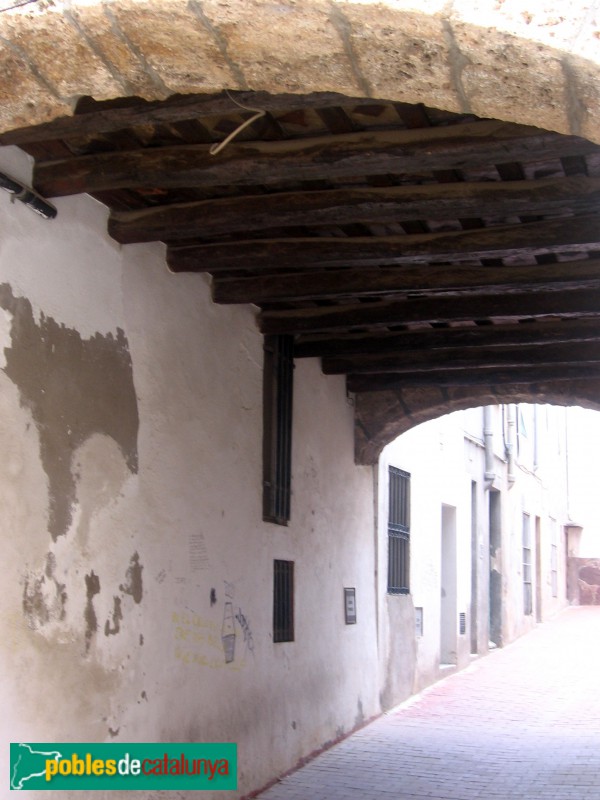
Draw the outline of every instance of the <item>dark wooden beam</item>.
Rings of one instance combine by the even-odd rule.
[[[61,117],[46,123],[17,129],[0,134],[0,145],[21,145],[50,140],[110,133],[128,128],[144,125],[170,124],[205,117],[245,113],[233,100],[244,106],[258,107],[268,112],[275,112],[336,106],[352,107],[365,102],[364,98],[354,98],[330,92],[303,95],[287,94],[271,95],[265,92],[242,91],[238,92],[223,92],[217,95],[176,95],[164,101],[147,102],[142,99],[128,107],[106,108],[99,102],[97,109],[69,117]]]
[[[321,360],[324,374],[370,374],[385,373],[406,374],[448,371],[468,369],[482,369],[520,367],[536,367],[543,364],[581,364],[600,363],[600,342],[587,342],[488,348],[468,348],[464,350],[453,349],[430,351],[423,349],[402,350],[395,354],[377,354],[332,357]]]
[[[562,364],[527,367],[496,368],[475,370],[471,369],[451,371],[443,370],[438,372],[416,373],[405,375],[384,374],[376,375],[349,375],[347,379],[347,387],[349,391],[358,393],[397,390],[409,387],[424,386],[452,387],[482,385],[496,386],[503,385],[528,385],[549,382],[553,383],[571,381],[597,381],[600,377],[600,363],[578,365]]]
[[[600,209],[600,178],[578,177],[564,179],[546,179],[530,181],[464,183],[279,193],[270,195],[248,196],[169,205],[128,212],[116,212],[111,215],[108,225],[110,235],[121,243],[216,237],[231,233],[247,232],[292,226],[346,225],[356,223],[376,223],[380,224],[423,219],[447,219],[477,214],[504,217],[557,212],[585,213]]]
[[[494,121],[479,122],[420,130],[396,130],[374,131],[280,141],[233,142],[216,156],[210,155],[208,145],[187,145],[103,153],[39,163],[34,170],[34,186],[40,192],[48,197],[129,187],[179,188],[195,186],[276,184],[290,180],[332,179],[357,176],[422,171],[430,173],[436,169],[473,167],[511,160],[557,158],[563,155],[583,155],[600,151],[599,146],[577,137],[563,136],[529,127]]]
[[[600,318],[585,319],[568,319],[556,321],[543,321],[449,328],[432,328],[414,331],[404,331],[370,334],[347,334],[343,336],[305,335],[295,341],[294,358],[309,357],[337,357],[358,356],[362,354],[395,354],[418,348],[427,350],[434,353],[439,350],[449,351],[476,348],[490,349],[510,345],[516,346],[554,344],[564,342],[579,342],[600,341]]]
[[[479,296],[475,299],[468,296],[413,299],[367,303],[352,303],[329,307],[324,307],[263,311],[258,319],[262,333],[299,333],[342,330],[365,327],[378,328],[410,323],[433,323],[493,318],[516,319],[549,316],[565,317],[600,316],[600,290],[570,290],[562,292],[552,291]]]
[[[413,293],[469,292],[512,291],[529,287],[539,290],[578,288],[600,288],[600,259],[588,259],[567,263],[563,262],[545,265],[507,266],[452,266],[432,265],[373,268],[337,269],[325,271],[259,275],[250,277],[220,277],[217,272],[212,284],[213,300],[218,303],[267,303],[321,299]]]
[[[379,237],[317,238],[299,238],[237,241],[233,242],[169,247],[167,258],[172,271],[227,271],[249,269],[278,270],[282,271],[297,268],[371,266],[458,260],[545,254],[575,252],[588,248],[600,250],[600,215],[595,214],[519,224],[483,228],[479,230]]]

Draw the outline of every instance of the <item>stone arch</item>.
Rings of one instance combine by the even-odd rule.
[[[217,92],[227,88],[304,93],[322,91],[389,99],[517,122],[578,135],[600,142],[599,61],[600,13],[581,0],[569,3],[568,14],[559,0],[553,0],[530,12],[517,0],[430,0],[425,4],[410,0],[187,0],[109,0],[102,2],[71,0],[36,1],[0,14],[0,130],[35,124],[72,113],[78,98],[87,94],[99,99],[133,95],[159,100],[175,93]]]
[[[545,403],[563,406],[577,405],[594,410],[600,411],[600,380],[584,381],[551,381],[546,384],[527,385],[523,384],[474,386],[459,388],[453,387],[446,390],[437,386],[408,388],[402,390],[375,392],[356,395],[356,424],[355,428],[356,462],[362,464],[375,464],[384,446],[406,431],[417,425],[451,412],[486,405],[496,405],[506,403]]]

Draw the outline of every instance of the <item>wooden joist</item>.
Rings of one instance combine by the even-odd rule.
[[[297,268],[344,267],[363,267],[489,258],[500,258],[576,252],[586,248],[600,250],[600,214],[580,216],[454,232],[415,234],[375,237],[325,237],[235,241],[224,243],[169,247],[167,257],[171,271],[207,271],[214,272],[250,269],[277,270],[283,271]]]
[[[600,342],[600,318],[584,319],[565,319],[557,321],[542,321],[496,325],[474,325],[452,328],[436,328],[365,334],[327,335],[310,334],[297,337],[294,352],[295,358],[310,357],[334,358],[376,354],[397,354],[416,349],[421,349],[430,353],[441,349],[447,353],[471,349],[485,351],[487,357],[489,349],[510,345],[515,346],[554,344],[565,342]]]
[[[38,163],[34,171],[34,186],[42,194],[50,197],[123,188],[150,187],[157,188],[200,187],[227,185],[274,185],[287,181],[319,180],[374,175],[466,168],[525,159],[581,155],[598,152],[600,147],[577,137],[564,136],[530,127],[494,121],[479,121],[468,124],[417,130],[383,130],[280,141],[233,142],[216,156],[209,154],[209,145],[199,144],[109,152]]]
[[[593,363],[573,365],[569,363],[561,363],[531,367],[496,368],[497,367],[449,371],[445,369],[437,372],[415,373],[404,375],[387,374],[369,375],[348,375],[347,380],[348,391],[357,393],[400,390],[408,387],[433,386],[449,388],[453,387],[518,385],[529,386],[536,384],[552,384],[569,381],[596,381],[600,379],[600,363]]]
[[[330,357],[322,360],[323,373],[328,374],[374,374],[381,373],[410,374],[418,372],[439,372],[447,370],[506,368],[536,367],[541,364],[581,364],[600,363],[600,342],[562,343],[558,344],[509,346],[491,348],[482,360],[482,352],[471,348],[460,351],[449,349],[430,352],[422,348],[402,351],[395,354],[377,354]]]
[[[600,316],[600,290],[581,290],[511,293],[478,296],[475,302],[470,296],[409,299],[368,303],[355,302],[331,307],[311,307],[296,309],[263,311],[258,319],[262,333],[285,333],[294,334],[310,332],[346,330],[356,328],[379,328],[410,323],[434,323],[477,319],[500,318],[514,321],[521,318]]]
[[[449,219],[473,216],[509,217],[555,213],[585,213],[600,210],[600,178],[578,177],[506,182],[484,182],[289,192],[267,195],[226,198],[168,205],[127,212],[116,212],[111,215],[108,225],[110,235],[121,243],[144,242],[158,240],[175,241],[188,238],[212,238],[234,233],[250,232],[285,227],[343,225],[358,223],[388,224],[408,220],[433,219]]]
[[[418,292],[426,294],[468,292],[472,294],[494,291],[502,292],[519,290],[528,287],[543,291],[583,287],[600,288],[600,259],[588,259],[568,263],[516,266],[455,266],[439,265],[403,266],[388,268],[357,268],[278,274],[261,274],[249,277],[220,277],[216,274],[212,285],[213,300],[218,303],[267,303],[350,297],[399,295]]]
[[[365,104],[365,99],[348,97],[333,92],[315,93],[307,95],[280,94],[275,96],[265,92],[242,91],[238,92],[225,92],[215,95],[176,95],[164,101],[149,102],[137,97],[137,102],[119,107],[106,108],[99,102],[97,110],[77,114],[71,117],[62,117],[43,124],[18,129],[0,134],[0,145],[23,145],[51,140],[111,133],[139,126],[169,124],[221,115],[241,113],[251,117],[253,112],[244,110],[241,106],[260,108],[272,113],[339,105],[349,107]]]

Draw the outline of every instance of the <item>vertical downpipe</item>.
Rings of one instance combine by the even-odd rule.
[[[484,437],[485,467],[485,471],[484,475],[485,481],[493,482],[495,478],[493,442],[493,432],[492,419],[493,407],[488,405],[484,407],[484,429],[483,433]]]
[[[516,432],[516,404],[508,404],[507,409],[507,433],[506,452],[508,464],[507,480],[511,484],[515,482],[515,454]]]

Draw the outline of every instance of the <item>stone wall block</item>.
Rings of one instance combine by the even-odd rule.
[[[71,103],[84,93],[100,98],[119,96],[123,91],[123,87],[112,75],[100,58],[96,55],[63,13],[47,11],[44,15],[38,14],[7,15],[8,19],[3,19],[0,34],[23,52],[26,59],[64,102]]]
[[[453,26],[453,35],[465,62],[461,72],[461,82],[471,110],[479,116],[506,119],[509,108],[511,121],[565,133],[572,133],[565,101],[565,82],[560,53],[533,42],[519,40],[508,34],[501,34],[481,28],[459,24]]]
[[[334,91],[354,96],[365,93],[354,73],[344,43],[331,19],[331,7],[317,0],[286,0],[268,5],[258,0],[202,0],[201,5],[204,13],[226,42],[229,56],[242,72],[249,88],[266,90],[275,93],[290,92]]]
[[[567,91],[566,102],[571,114],[571,124],[574,132],[586,138],[596,142],[600,142],[600,85],[597,74],[597,69],[590,61],[576,57],[566,57],[563,66],[567,78],[566,93]],[[597,47],[600,52],[600,40],[597,40]]]
[[[70,13],[75,24],[96,50],[112,68],[113,73],[123,86],[122,93],[140,96],[150,99],[163,99],[168,93],[161,92],[161,88],[144,67],[143,60],[131,50],[124,37],[119,35],[118,28],[110,18],[110,9],[108,15],[101,6],[93,6],[82,9],[74,6]],[[93,96],[99,99],[95,92]]]
[[[0,74],[3,78],[0,82],[0,130],[44,122],[57,116],[71,114],[71,106],[51,95],[45,85],[39,81],[31,71],[27,62],[10,48],[0,43]]]
[[[372,6],[345,2],[340,8],[351,27],[350,41],[360,70],[375,97],[396,99],[408,103],[418,103],[455,112],[462,111],[460,99],[453,84],[450,63],[450,45],[444,30],[443,20],[437,17],[385,7],[378,7],[375,14]]]
[[[565,82],[560,53],[549,50],[534,42],[519,40],[513,36],[462,24],[454,24],[453,35],[465,62],[461,72],[461,82],[471,110],[479,116],[506,119],[509,108],[512,121],[568,134],[572,132],[568,114],[565,104]]]
[[[135,51],[141,55],[155,80],[162,84],[168,93],[218,92],[224,88],[240,88],[213,35],[196,15],[184,4],[176,0],[164,0],[152,3],[127,0],[127,2],[112,3],[108,8],[108,13],[113,16],[119,28]]]

